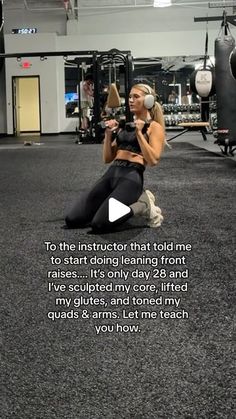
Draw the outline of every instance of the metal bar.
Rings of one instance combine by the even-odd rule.
[[[202,135],[204,141],[207,141],[207,138],[205,133],[203,129],[200,130],[200,131]]]
[[[47,52],[43,51],[41,52],[20,52],[12,53],[0,54],[0,59],[3,58],[3,59],[10,58],[34,57],[43,57],[58,56],[62,56],[66,57],[71,55],[74,56],[90,56],[92,57],[94,53],[97,53],[99,56],[108,52],[88,51],[55,51]],[[129,51],[122,51],[123,54],[127,54],[131,52]]]
[[[128,121],[128,122],[133,120],[131,112],[129,106],[129,93],[131,89],[133,82],[133,58],[130,52],[126,57],[125,72],[125,99],[126,117],[126,121]]]
[[[210,16],[206,17],[194,17],[194,22],[201,22],[216,21],[220,21],[224,18],[221,16],[215,16],[209,17]],[[236,20],[236,16],[232,15],[228,16],[227,15],[227,19],[229,22],[232,18],[232,20]]]
[[[99,73],[100,69],[98,61],[97,53],[95,52],[93,55],[93,66],[94,88],[94,97],[93,116],[94,120],[95,136],[95,142],[99,142],[99,137],[100,133],[98,123],[100,120],[100,104],[99,79]]]
[[[194,22],[203,22],[216,21],[220,21],[222,20],[222,16],[216,16],[212,17],[194,17]]]
[[[176,138],[182,135],[188,131],[189,131],[189,128],[187,128],[181,131],[181,132],[174,136],[169,139],[167,139],[167,142],[171,141]]]
[[[41,52],[18,52],[12,53],[0,54],[0,58],[13,58],[32,57],[41,57],[60,56],[70,56],[68,55],[77,56],[86,56],[90,55],[92,56],[94,51],[47,51],[43,51]]]
[[[171,5],[176,6],[184,6],[182,7],[189,6],[195,6],[193,5],[200,6],[207,5],[209,9],[210,7],[210,2],[208,1],[190,1],[188,2],[184,2],[174,3]],[[226,3],[225,2],[223,6],[222,4],[222,0],[217,0],[219,1],[214,2],[214,4],[220,5],[215,7],[221,7],[223,8],[228,7],[232,7],[232,5],[229,5]]]
[[[78,86],[77,88],[78,98],[77,102],[78,106],[78,116],[79,122],[78,129],[82,128],[81,127],[82,114],[81,109],[81,97],[80,82],[82,78],[81,74],[82,72],[82,70],[80,70],[80,64],[81,63],[77,62],[77,71],[78,69],[77,80]]]

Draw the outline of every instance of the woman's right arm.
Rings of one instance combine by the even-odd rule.
[[[103,144],[103,159],[104,163],[109,163],[113,161],[116,155],[117,149],[117,147],[116,140],[112,140],[112,134],[118,127],[118,122],[114,120],[106,121],[107,127],[105,131],[105,136]]]

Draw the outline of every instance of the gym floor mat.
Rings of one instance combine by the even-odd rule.
[[[82,145],[58,143],[55,147],[33,147],[1,150],[0,157],[1,233],[0,237],[1,259],[1,373],[3,388],[1,392],[2,403],[1,412],[4,419],[203,419],[230,419],[235,417],[233,389],[233,322],[235,283],[235,162],[186,143],[172,143],[172,149],[165,152],[159,166],[146,169],[145,184],[156,196],[165,218],[160,229],[150,229],[132,219],[131,228],[103,235],[90,234],[89,229],[67,230],[62,228],[66,209],[82,190],[86,190],[106,169],[101,161],[101,145]],[[62,319],[54,321],[47,318],[47,312],[53,308],[52,294],[48,290],[47,271],[51,268],[49,258],[52,253],[46,251],[44,241],[75,243],[162,243],[166,242],[191,244],[192,249],[187,256],[188,280],[188,292],[181,295],[184,308],[190,314],[188,319],[165,319],[139,320],[141,333],[95,333],[93,320]],[[117,251],[104,252],[97,250],[96,257],[117,257]],[[128,278],[127,284],[140,283],[136,278]],[[133,257],[135,253],[127,251],[124,256]],[[141,298],[145,295],[141,292],[135,294]],[[129,266],[130,273],[137,266]],[[64,281],[54,280],[57,285]],[[108,282],[117,283],[115,278]],[[57,295],[63,297],[62,291]]]

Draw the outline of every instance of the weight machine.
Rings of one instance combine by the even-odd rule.
[[[111,77],[115,78],[115,67],[119,65],[124,66],[124,79],[125,101],[125,113],[127,123],[132,119],[128,104],[128,98],[130,89],[131,89],[133,77],[133,59],[130,51],[120,51],[116,49],[110,49],[112,50],[102,52],[96,51],[60,51],[24,52],[12,53],[6,54],[3,52],[0,53],[0,63],[4,61],[7,58],[15,58],[19,60],[25,57],[40,57],[42,60],[47,57],[63,56],[66,60],[70,56],[75,56],[78,69],[78,85],[79,87],[82,80],[82,72],[81,67],[84,61],[89,68],[90,66],[90,73],[92,73],[94,82],[94,100],[91,124],[84,138],[86,142],[100,142],[100,129],[98,124],[101,119],[100,99],[101,79],[100,80],[102,66],[110,65],[113,70]],[[81,106],[80,99],[80,95],[78,95],[78,99],[79,119],[81,116],[80,112]],[[78,136],[80,135],[78,127]]]
[[[101,86],[102,81],[101,78],[102,68],[107,67],[109,71],[109,84],[117,82],[117,67],[123,66],[124,72],[124,82],[125,104],[125,118],[127,122],[131,121],[132,117],[130,112],[128,103],[129,99],[129,92],[131,88],[133,79],[133,60],[130,51],[120,51],[116,49],[112,49],[106,52],[98,52],[94,53],[93,58],[94,89],[94,131],[95,139],[100,142],[99,138],[101,135],[100,127],[98,125],[101,120],[101,115],[100,96],[102,85]]]
[[[101,118],[101,98],[103,83],[103,73],[106,69],[108,72],[108,81],[109,85],[117,82],[117,69],[122,67],[124,75],[125,110],[125,118],[127,122],[132,119],[128,104],[129,92],[131,88],[133,79],[133,60],[130,51],[120,51],[116,49],[110,49],[112,50],[102,52],[94,51],[91,57],[87,57],[84,63],[84,57],[77,57],[75,60],[78,66],[78,87],[85,76],[83,73],[83,68],[85,65],[89,68],[88,72],[92,74],[94,83],[94,101],[92,111],[92,116],[88,128],[86,132],[80,129],[81,125],[80,122],[78,129],[76,129],[77,138],[76,139],[76,143],[80,144],[83,142],[94,142],[101,143],[101,125],[99,125]],[[79,120],[82,118],[81,111],[80,95],[78,95]]]

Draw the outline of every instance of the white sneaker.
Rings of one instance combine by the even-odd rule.
[[[161,209],[159,207],[155,206],[156,210],[156,215],[153,216],[152,219],[149,220],[147,224],[148,224],[148,226],[152,228],[156,228],[160,226],[161,226],[162,223],[164,218],[161,212]]]
[[[153,228],[159,227],[164,219],[162,215],[161,209],[157,206],[155,204],[155,196],[149,190],[145,190],[140,197],[138,201],[142,202],[146,204],[146,208],[143,213],[143,214],[148,221],[148,225]]]

